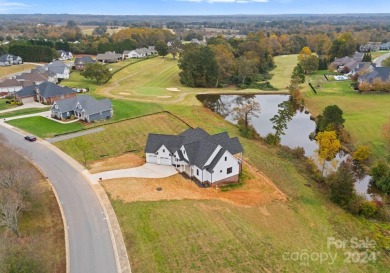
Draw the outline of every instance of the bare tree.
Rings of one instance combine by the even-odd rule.
[[[20,237],[18,217],[21,211],[30,209],[31,201],[38,192],[38,187],[39,175],[35,168],[24,158],[11,147],[5,145],[4,139],[0,136],[0,154],[6,154],[7,156],[0,157],[0,227],[5,227],[14,232],[17,237]]]
[[[249,123],[252,117],[257,117],[260,112],[260,103],[255,100],[254,96],[238,96],[235,102],[238,106],[234,108],[233,109],[234,115],[234,119],[238,121],[238,122],[242,122],[247,129],[249,125]]]

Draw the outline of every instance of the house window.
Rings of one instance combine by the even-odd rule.
[[[199,176],[199,169],[196,170],[196,175]]]
[[[220,173],[222,173],[222,170],[220,170]]]
[[[163,153],[165,153],[165,149],[163,149]]]
[[[230,168],[227,168],[227,174],[233,173],[232,172],[232,167],[228,167]]]
[[[227,161],[227,157],[225,155],[225,161]]]

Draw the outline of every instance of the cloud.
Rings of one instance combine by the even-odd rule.
[[[31,7],[32,6],[24,3],[18,2],[0,1],[0,12],[1,12],[18,9],[23,9]]]
[[[267,0],[178,0],[176,1],[187,2],[192,2],[201,3],[203,2],[212,3],[210,4],[215,3],[265,3],[269,1]]]

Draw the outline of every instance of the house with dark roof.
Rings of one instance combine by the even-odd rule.
[[[13,65],[22,64],[23,62],[22,58],[20,56],[16,56],[11,54],[5,54],[0,56],[0,66],[8,66]]]
[[[145,148],[146,162],[163,165],[173,165],[181,173],[185,173],[191,178],[198,180],[203,184],[215,185],[220,183],[237,182],[241,169],[243,148],[237,137],[232,138],[225,132],[218,134],[210,135],[201,128],[193,129],[191,128],[178,135],[149,134]]]
[[[123,56],[122,54],[118,54],[114,52],[112,52],[108,51],[110,52],[106,52],[103,54],[99,54],[96,56],[96,60],[103,63],[110,63],[119,62],[117,61],[122,60]]]
[[[88,95],[81,95],[61,100],[54,102],[51,108],[51,116],[58,119],[67,119],[73,116],[81,120],[88,122],[93,122],[99,120],[112,118],[113,114],[112,102],[108,99],[98,100]]]
[[[74,69],[82,71],[85,70],[85,66],[89,63],[95,63],[95,60],[91,59],[93,58],[89,56],[81,56],[83,57],[76,58],[74,62]]]
[[[38,85],[42,83],[47,81],[55,83],[58,81],[56,75],[52,74],[53,73],[46,71],[44,67],[39,67],[35,69],[32,69],[30,73],[23,73],[14,77],[15,79],[21,83],[24,87],[34,85]]]
[[[77,92],[69,87],[63,87],[50,82],[44,82],[38,85],[34,85],[23,88],[15,93],[16,99],[24,103],[31,101],[35,101],[39,102],[43,104],[53,104],[55,101],[73,97],[76,96]]]
[[[365,82],[366,83],[373,83],[374,79],[379,78],[377,79],[381,79],[384,82],[390,82],[390,67],[373,67],[371,71],[372,72],[367,73],[363,75],[358,78],[358,82],[361,83]]]

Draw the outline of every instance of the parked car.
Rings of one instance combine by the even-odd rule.
[[[31,136],[26,136],[24,137],[26,141],[27,139],[28,141],[33,142],[37,140],[35,136],[29,135]]]

